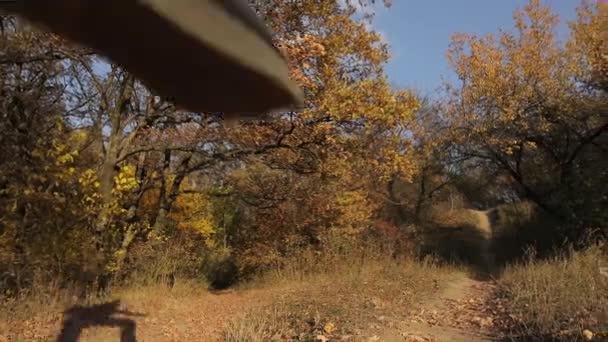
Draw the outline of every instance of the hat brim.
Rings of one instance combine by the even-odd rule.
[[[77,42],[95,49],[139,78],[157,94],[170,98],[179,106],[190,111],[236,113],[261,113],[280,108],[297,106],[302,103],[302,91],[290,80],[286,62],[264,33],[263,26],[255,22],[255,14],[244,11],[242,7],[224,5],[236,1],[190,0],[114,0],[92,1],[64,0],[46,1],[26,0],[20,12],[27,18]]]

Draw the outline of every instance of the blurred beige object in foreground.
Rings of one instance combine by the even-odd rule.
[[[75,0],[17,0],[0,2],[0,10],[21,16],[54,32],[83,45],[91,48],[123,67],[140,79],[157,94],[172,101],[180,108],[196,112],[223,112],[228,119],[237,119],[244,115],[262,117],[265,112],[285,108],[293,108],[302,104],[303,96],[296,84],[289,79],[287,63],[272,43],[271,37],[262,22],[243,0],[111,0],[97,1]]]

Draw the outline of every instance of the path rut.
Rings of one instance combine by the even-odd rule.
[[[487,304],[494,291],[494,284],[490,281],[481,281],[473,279],[466,274],[462,273],[457,275],[439,296],[431,300],[421,304],[419,311],[413,314],[408,321],[404,322],[397,327],[388,331],[381,337],[379,341],[394,342],[412,341],[417,342],[427,341],[440,342],[446,341],[465,342],[497,341],[492,332],[495,319],[493,310]]]

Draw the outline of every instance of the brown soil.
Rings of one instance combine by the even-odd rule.
[[[274,287],[265,289],[231,290],[212,293],[193,289],[179,289],[157,288],[122,293],[120,306],[109,321],[98,312],[91,314],[101,323],[109,323],[104,326],[82,327],[81,341],[120,341],[120,326],[106,326],[128,322],[133,322],[138,341],[217,341],[229,320],[241,314],[271,305],[295,290]],[[459,273],[447,282],[447,287],[430,300],[422,298],[409,313],[400,313],[386,324],[381,322],[359,336],[371,341],[490,341],[494,338],[492,333],[499,320],[499,313],[492,300],[494,285],[491,281],[476,281],[463,273]],[[54,341],[62,330],[63,308],[52,310],[47,308],[26,318],[0,321],[0,341]],[[81,323],[92,317],[78,317]]]
[[[268,291],[254,290],[240,291],[232,290],[217,292],[200,291],[198,295],[193,291],[186,295],[178,290],[174,291],[167,288],[157,288],[152,291],[126,293],[121,299],[120,309],[114,312],[104,313],[95,306],[89,306],[92,310],[79,310],[72,321],[77,323],[71,329],[81,330],[80,340],[96,342],[107,341],[120,341],[121,328],[129,330],[134,323],[135,333],[138,341],[211,341],[219,339],[220,333],[229,319],[238,315],[246,308],[250,309],[260,306],[268,305],[271,301]],[[26,319],[0,320],[0,341],[55,341],[61,332],[64,318],[63,308],[41,309],[39,314],[34,314]],[[97,323],[92,327],[84,326],[88,321]]]
[[[493,305],[492,295],[494,291],[494,284],[489,281],[480,281],[472,279],[467,274],[459,274],[452,280],[447,288],[436,298],[421,304],[417,312],[413,312],[409,318],[399,326],[386,332],[379,341],[395,342],[400,341],[452,341],[457,342],[492,341],[497,339],[494,333],[500,312]]]

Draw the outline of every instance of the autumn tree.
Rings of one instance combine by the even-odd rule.
[[[85,228],[94,216],[94,212],[83,206],[88,192],[79,183],[78,166],[73,162],[82,139],[76,134],[72,134],[64,119],[64,114],[70,110],[64,101],[69,71],[62,61],[70,55],[86,56],[88,52],[69,47],[57,36],[32,30],[14,17],[1,16],[0,22],[3,29],[0,35],[0,104],[1,149],[0,159],[0,272],[9,275],[11,285],[2,284],[2,290],[9,290],[30,285],[34,272],[39,272],[42,279],[61,273],[76,277],[82,270],[82,261],[95,259],[94,247],[89,230]]]
[[[495,173],[497,177],[507,177],[519,197],[531,200],[548,212],[580,226],[593,227],[605,224],[606,218],[601,208],[606,206],[606,134],[608,127],[605,114],[606,104],[605,80],[606,59],[600,56],[605,43],[601,40],[602,11],[586,1],[581,4],[577,21],[571,24],[572,34],[565,44],[557,40],[555,30],[559,18],[539,1],[533,0],[514,14],[515,32],[503,31],[498,35],[479,36],[466,34],[454,35],[449,51],[449,61],[460,82],[447,86],[448,95],[444,110],[451,126],[452,153]]]
[[[137,259],[149,261],[171,250],[170,244],[180,245],[195,255],[231,252],[252,265],[271,264],[299,248],[324,246],[331,235],[355,240],[377,214],[380,207],[372,189],[382,188],[392,174],[408,179],[415,168],[409,157],[409,143],[400,138],[418,102],[409,92],[391,89],[381,68],[388,58],[387,46],[368,26],[372,11],[360,12],[349,2],[330,0],[293,2],[263,1],[251,3],[274,31],[273,40],[289,60],[291,75],[306,92],[306,106],[302,111],[269,113],[275,120],[225,125],[222,114],[182,112],[150,91],[124,69],[46,33],[15,26],[2,32],[3,103],[6,108],[1,123],[7,132],[18,132],[24,124],[31,129],[1,137],[6,146],[14,146],[12,139],[20,140],[12,154],[27,150],[26,159],[2,159],[2,202],[7,204],[1,220],[11,233],[1,235],[8,260],[21,252],[21,260],[49,254],[48,263],[58,262],[50,273],[57,275],[71,267],[74,275],[85,274],[84,269],[106,277],[144,268]],[[42,251],[43,242],[33,238],[43,223],[47,233],[38,235],[43,239],[65,237]],[[20,165],[35,165],[21,173],[13,171]],[[44,214],[48,207],[63,215]],[[23,110],[14,99],[25,99]],[[371,1],[358,4],[370,10]],[[181,251],[176,258],[188,259]]]
[[[407,142],[399,138],[417,105],[415,98],[408,91],[395,91],[389,86],[382,68],[388,57],[387,47],[376,32],[371,31],[366,23],[371,17],[360,16],[355,7],[341,1],[289,1],[258,1],[254,6],[275,33],[275,40],[290,62],[292,76],[304,90],[306,97],[306,107],[302,112],[282,114],[282,119],[266,124],[253,124],[239,127],[239,135],[257,139],[259,144],[273,137],[281,137],[281,148],[255,158],[254,166],[239,174],[236,183],[240,192],[246,194],[245,202],[257,208],[243,233],[258,231],[260,240],[249,234],[247,245],[252,246],[246,253],[253,253],[261,257],[275,255],[266,248],[276,251],[272,245],[285,245],[281,238],[295,241],[293,246],[304,243],[319,243],[330,230],[346,236],[366,228],[378,210],[371,191],[387,180],[389,174],[398,173],[408,178],[414,166],[408,158]]]

